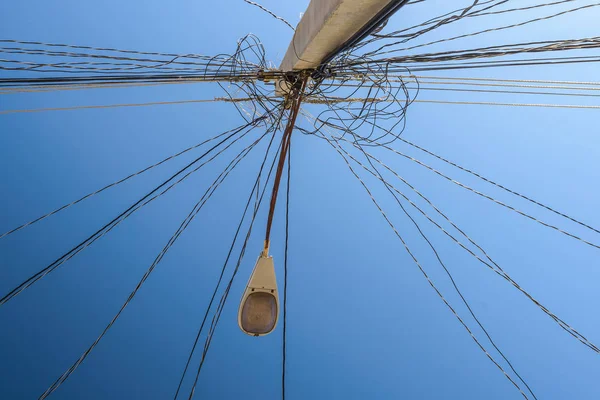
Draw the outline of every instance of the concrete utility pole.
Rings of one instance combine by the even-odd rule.
[[[294,35],[279,69],[285,72],[295,70],[312,69],[317,67],[332,57],[346,45],[355,43],[386,21],[392,14],[405,4],[408,0],[312,0],[297,27]]]

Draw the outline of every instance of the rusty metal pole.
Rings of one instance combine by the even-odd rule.
[[[264,257],[268,256],[270,244],[270,234],[277,198],[279,188],[283,170],[288,153],[291,136],[300,107],[308,79],[307,76],[301,78],[299,85],[291,91],[286,100],[289,104],[290,114],[283,135],[280,154],[275,177],[271,198],[263,251]]]

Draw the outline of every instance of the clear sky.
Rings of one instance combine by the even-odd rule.
[[[293,134],[288,293],[287,399],[517,399],[522,397],[477,346],[431,288],[345,164],[327,143],[314,137]],[[95,340],[198,199],[225,164],[225,158],[200,171],[0,309],[0,399],[35,399]],[[243,122],[230,104],[202,104],[0,115],[0,232],[6,231],[118,179]],[[247,158],[218,191],[178,241],[90,357],[51,398],[62,399],[161,399],[172,398],[261,160],[263,146]],[[410,106],[405,138],[510,188],[547,204],[600,228],[599,110],[419,104]],[[268,59],[278,65],[291,38],[291,29],[241,0],[158,2],[99,2],[26,0],[0,3],[0,38],[189,54],[210,55],[233,51],[238,39],[251,31],[264,42]],[[600,251],[533,222],[446,181],[407,160],[379,149],[376,153],[438,206],[487,251],[512,277],[550,309],[596,344],[600,343],[599,299]],[[476,314],[539,399],[599,399],[600,356],[571,337],[504,280],[479,263],[421,218],[419,222],[433,242]],[[281,323],[271,335],[257,339],[243,334],[236,325],[238,302],[262,244],[266,213],[262,211],[200,376],[195,399],[281,398]],[[0,291],[2,295],[81,241],[199,153],[191,153],[0,241]],[[0,110],[208,98],[223,95],[215,86],[197,84],[165,88],[114,89],[47,93],[0,95]],[[439,45],[433,51],[542,40],[597,36],[600,9],[593,8],[523,29],[474,37],[461,43]],[[479,338],[484,339],[426,244],[382,186],[371,180],[374,192],[434,281]],[[449,167],[399,142],[393,146],[492,196],[598,244],[600,237]],[[504,68],[444,73],[448,76],[599,81],[597,64]],[[396,29],[439,15],[444,1],[429,0],[406,8],[389,23]],[[538,15],[475,20],[429,34],[428,41]],[[279,202],[271,245],[281,289],[283,284],[283,202]],[[599,104],[597,100],[509,94],[494,101],[528,103]],[[296,25],[308,1],[260,2]],[[490,100],[482,95],[421,93],[421,99]]]

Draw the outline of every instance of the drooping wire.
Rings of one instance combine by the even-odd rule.
[[[560,327],[587,347],[596,352],[600,352],[600,349],[592,343],[584,336],[564,321],[554,314],[527,292],[507,274],[504,271],[483,249],[468,236],[434,205],[410,184],[392,169],[388,167],[379,160],[373,157],[373,159],[386,168],[418,195],[424,199],[433,209],[445,219],[473,245],[478,248],[489,261],[484,260],[455,238],[432,219],[407,197],[392,186],[393,189],[421,213],[440,230],[466,251],[480,262],[505,279],[521,292],[539,308],[556,322]],[[360,144],[382,147],[411,159],[413,157],[407,156],[388,146],[379,142],[375,142],[357,134],[343,124],[340,126],[330,122],[322,120],[318,121],[308,113],[304,112],[311,120],[320,123],[315,131],[311,132],[301,128],[298,128],[306,134],[315,134],[319,137],[321,128],[326,127],[337,129],[343,132],[334,140],[340,140],[351,144],[356,147],[357,145],[356,140],[360,140]],[[369,119],[368,123],[379,129],[386,131],[383,127]],[[354,141],[350,141],[343,136],[348,133],[354,137]],[[455,183],[456,181],[448,177],[447,178]],[[386,134],[393,135],[389,130]],[[372,157],[368,152],[367,156]],[[433,170],[430,166],[429,169]]]
[[[218,176],[189,213],[147,270],[114,317],[105,328],[100,335],[69,369],[62,374],[38,399],[43,400],[59,388],[84,361],[87,357],[118,319],[128,305],[133,299],[141,287],[149,277],[168,251],[186,229],[199,212],[221,184],[235,168],[267,133],[265,133],[250,145],[242,150],[227,166],[223,172]]]
[[[1,239],[13,233],[36,223],[42,220],[68,208],[85,200],[106,190],[122,183],[132,178],[142,174],[152,169],[161,165],[166,162],[174,159],[186,153],[227,134],[227,131],[195,145],[187,148],[162,160],[143,169],[133,173],[123,178],[105,186],[78,199],[62,206],[48,213],[4,233],[0,235],[0,239]]]
[[[408,246],[404,239],[374,197],[372,192],[366,185],[360,177],[354,170],[349,162],[340,150],[324,135],[322,137],[334,148],[343,159],[356,179],[358,180],[388,224],[392,229],[413,261],[432,288],[469,334],[477,345],[492,362],[517,389],[525,399],[529,398],[527,395],[485,348],[466,324],[456,311],[438,289]]]
[[[261,194],[260,197],[256,198],[252,217],[241,249],[234,270],[226,287],[222,295],[216,310],[211,321],[211,324],[205,342],[200,362],[198,366],[193,385],[188,396],[188,400],[192,400],[198,381],[199,377],[211,344],[213,336],[219,321],[233,283],[245,254],[246,248],[251,235],[255,220],[263,200],[269,181],[277,160],[277,153],[272,164]]]
[[[476,194],[493,202],[514,212],[540,224],[595,248],[600,249],[600,245],[582,238],[576,235],[554,225],[546,222],[512,206],[496,199],[490,196],[453,179],[443,173],[415,158],[401,152],[384,143],[374,142],[367,137],[357,135],[358,139],[364,142],[369,141],[374,145],[384,148],[417,164],[431,171],[445,179],[459,186]],[[366,123],[371,125],[384,131],[388,134],[394,134],[389,130],[375,122],[365,119]],[[322,120],[318,120],[321,124],[329,126],[335,129],[339,129],[340,127]],[[340,129],[344,134],[352,130],[348,126]],[[342,135],[340,139],[345,140]]]
[[[505,361],[516,376],[525,386],[534,399],[538,400],[534,393],[528,384],[516,370],[507,357],[496,344],[487,330],[476,316],[469,303],[465,298],[458,286],[454,278],[441,258],[438,252],[428,237],[424,233],[419,225],[406,209],[397,195],[392,189],[398,190],[385,180],[377,168],[373,165],[372,160],[380,161],[370,156],[360,145],[355,144],[365,157],[371,168],[369,168],[355,158],[349,153],[337,142],[339,148],[343,153],[354,161],[364,169],[382,182],[385,186],[388,192],[392,195],[403,212],[411,221],[416,228],[420,235],[426,242],[434,254],[438,262],[449,278],[456,292],[477,324],[481,329],[490,343]],[[406,198],[402,193],[398,192],[401,195]]]
[[[483,259],[462,243],[441,226],[419,207],[406,196],[392,185],[388,183],[390,188],[400,195],[411,205],[454,242],[466,251],[481,263],[509,282],[514,287],[523,294],[539,308],[552,319],[564,330],[594,352],[600,353],[600,349],[575,329],[548,309],[525,290],[513,279],[488,255],[486,251],[471,238],[453,222],[437,207],[411,184],[408,182],[380,160],[366,152],[367,156],[381,165],[394,175],[420,197],[425,201],[455,229],[483,254],[488,261]],[[337,139],[341,141],[346,139]]]
[[[219,288],[227,267],[230,258],[232,254],[252,199],[254,193],[260,193],[260,177],[262,174],[275,136],[274,131],[265,153],[265,155],[261,164],[258,175],[250,194],[230,247],[211,297],[194,342],[190,352],[173,400],[176,400],[179,394],[199,340],[209,313]],[[275,129],[280,121],[284,109],[282,109],[279,119],[271,128]],[[269,174],[270,175],[274,167],[277,154],[276,153]]]
[[[259,4],[249,0],[244,0],[245,2],[258,8],[267,13],[276,19],[281,21],[286,24],[289,28],[295,31],[295,29],[288,21],[281,17],[277,15],[263,6]]]
[[[232,132],[227,136],[200,156],[182,168],[165,181],[153,189],[108,223],[43,269],[34,274],[20,284],[0,299],[0,307],[7,302],[35,283],[83,250],[111,230],[134,212],[165,193],[197,170],[211,161],[232,145],[243,137],[243,134],[218,152],[210,159],[189,172],[177,181],[157,195],[150,197],[187,170],[191,168],[205,157],[239,133],[249,127],[253,127],[258,121],[268,117],[265,114],[263,117],[228,132]]]
[[[386,145],[380,146],[418,164],[419,165],[424,167],[447,180],[479,196],[489,200],[516,213],[540,224],[579,241],[594,248],[600,249],[600,245],[584,239],[574,234],[549,223],[543,221],[510,205],[500,201],[490,196],[470,187],[451,178],[445,174],[422,162],[412,157],[398,151]]]
[[[589,225],[577,219],[542,203],[538,201],[504,186],[492,180],[487,178],[472,170],[461,166],[428,150],[409,141],[403,138],[400,138],[401,141],[446,163],[472,175],[509,193],[524,199],[555,214],[565,218],[577,224],[597,233],[600,233],[600,230]]]
[[[449,38],[442,39],[404,48],[394,49],[394,52],[402,52],[432,45],[479,35],[481,34],[499,31],[522,26],[532,23],[546,20],[574,12],[594,7],[600,6],[600,3],[594,3],[560,12],[551,15],[528,20],[523,22],[517,23],[495,28],[491,28],[475,32],[460,35]]]
[[[285,400],[286,392],[286,376],[287,368],[286,370],[287,342],[287,300],[288,278],[288,260],[289,238],[289,218],[290,198],[292,154],[291,137],[290,138],[288,157],[287,180],[285,219],[284,263],[284,280],[283,303],[283,319],[282,342],[282,400]]]
[[[204,103],[224,102],[229,103],[241,103],[253,101],[255,99],[249,97],[241,98],[218,97],[214,98],[168,101],[137,103],[125,103],[101,105],[86,105],[66,107],[39,108],[33,109],[22,109],[0,110],[0,115],[14,114],[31,113],[54,111],[67,111],[78,110],[101,109],[119,108],[142,107],[165,105],[197,104]],[[273,97],[264,96],[265,100],[269,100]]]

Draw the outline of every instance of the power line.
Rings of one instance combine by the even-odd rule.
[[[227,131],[193,146],[187,148],[162,160],[143,169],[133,173],[119,180],[109,184],[82,197],[64,205],[50,212],[19,226],[0,235],[0,239],[13,233],[29,226],[81,202],[108,189],[146,172],[166,162],[176,158],[186,153],[227,134]]]
[[[517,107],[530,107],[553,108],[576,109],[600,109],[600,106],[592,105],[578,105],[556,104],[547,104],[525,103],[511,103],[489,102],[463,101],[453,101],[431,100],[423,100],[417,99],[412,102],[419,103],[444,104],[465,105],[485,105],[494,106]]]
[[[259,4],[249,0],[242,0],[247,3],[256,7],[267,13],[276,19],[281,21],[294,31],[295,31],[295,29],[288,21],[281,17],[277,15],[263,6]]]
[[[275,137],[275,133],[273,132],[259,171],[257,178],[251,191],[243,213],[237,228],[230,247],[208,305],[201,324],[199,328],[193,345],[190,352],[177,389],[173,399],[176,400],[183,384],[186,374],[190,364],[209,313],[223,278],[226,268],[228,264],[247,213],[254,193],[258,193],[260,190],[260,176],[262,175],[264,167],[268,158],[269,153]],[[282,109],[278,122],[272,125],[272,129],[267,131],[267,133],[272,132],[280,122],[283,111]],[[272,171],[274,167],[277,153],[272,164],[270,171]],[[256,216],[256,212],[252,218]]]
[[[439,290],[425,271],[405,241],[387,215],[374,197],[371,191],[353,169],[349,162],[339,149],[324,136],[322,137],[338,152],[345,162],[356,179],[360,182],[372,201],[401,242],[403,246],[411,258],[413,262],[421,272],[429,284],[451,312],[458,320],[478,346],[484,353],[504,375],[517,389],[526,400],[528,397],[519,386],[485,348],[479,341],[474,334]]]
[[[486,33],[494,32],[502,30],[509,29],[526,25],[530,23],[542,21],[564,15],[573,12],[599,6],[600,3],[595,3],[571,9],[547,16],[528,20],[520,23],[512,24],[500,27],[487,29],[471,33],[459,35],[454,37],[437,40],[409,47],[394,49],[393,52],[402,52],[414,49],[455,40],[474,36]],[[392,51],[378,53],[381,54],[392,52]]]
[[[254,98],[236,98],[218,97],[213,99],[200,99],[190,100],[168,101],[157,102],[137,103],[128,103],[105,105],[76,106],[70,107],[44,108],[34,109],[6,110],[0,111],[0,115],[20,113],[29,113],[53,111],[66,111],[88,109],[103,109],[114,108],[137,107],[164,105],[189,104],[220,102],[228,102],[232,103],[239,102],[247,102],[255,100]]]
[[[424,76],[407,75],[405,76],[399,76],[400,79],[405,78],[427,79],[450,80],[477,81],[503,82],[524,83],[538,83],[553,84],[576,85],[591,85],[600,86],[600,82],[596,81],[575,81],[553,80],[546,80],[524,79],[512,79],[490,78],[466,77],[452,77],[428,76],[430,75]]]
[[[376,161],[387,169],[425,201],[454,228],[482,253],[489,261],[489,263],[481,258],[453,236],[416,205],[406,196],[391,185],[389,186],[400,195],[433,224],[457,244],[480,262],[502,277],[522,293],[546,314],[550,317],[564,330],[583,344],[595,352],[600,352],[600,349],[567,323],[554,314],[526,291],[503,270],[485,251],[485,250],[474,241],[429,200],[412,185],[394,171],[379,160],[371,155],[365,152],[366,155]],[[352,144],[355,148],[359,145],[356,141],[357,137],[363,142],[365,138],[360,137],[355,133],[347,129],[342,131],[350,134],[355,137],[355,141],[352,142],[342,136],[338,137],[333,137],[334,140],[340,140]],[[378,146],[397,152],[397,151],[383,144],[378,144]],[[375,124],[374,127],[382,128]]]
[[[190,84],[200,83],[200,81],[192,81],[181,80],[183,81],[147,83],[116,83],[112,84],[110,83],[97,85],[95,84],[83,84],[65,85],[44,87],[44,86],[39,87],[35,86],[23,86],[3,88],[0,89],[0,93],[5,95],[19,93],[45,93],[59,91],[84,90],[93,89],[129,88],[138,87],[150,87],[167,85]]]
[[[518,107],[530,107],[553,108],[580,109],[600,109],[600,106],[592,105],[579,105],[557,104],[529,103],[510,103],[490,102],[468,101],[456,101],[434,100],[427,100],[415,99],[410,101],[413,103],[450,104],[459,105],[486,105],[495,106]],[[396,101],[392,99],[368,98],[356,97],[358,98],[340,98],[314,99],[308,98],[304,100],[305,103],[316,104],[356,103],[367,103],[390,102]]]
[[[288,277],[288,260],[289,238],[289,214],[290,198],[291,176],[291,166],[292,162],[291,155],[291,137],[289,146],[288,155],[287,184],[286,196],[285,221],[284,262],[284,280],[283,303],[283,321],[282,344],[282,400],[285,400],[286,392],[286,367],[287,345],[287,299]]]
[[[253,213],[248,230],[238,257],[235,268],[225,289],[222,295],[216,310],[213,316],[209,330],[205,342],[201,358],[196,374],[193,385],[188,396],[188,400],[193,398],[199,377],[207,355],[211,345],[213,336],[219,321],[233,283],[245,254],[246,247],[251,235],[255,220],[261,205],[273,171],[277,160],[277,154],[276,154],[267,177],[261,194],[258,197],[258,192],[255,200],[255,204]],[[260,173],[259,175],[257,179],[260,179]]]
[[[496,344],[489,333],[480,321],[465,298],[452,275],[441,258],[438,252],[427,236],[424,233],[419,225],[405,208],[400,200],[397,196],[391,189],[392,189],[406,199],[408,198],[385,180],[381,174],[371,161],[373,159],[389,170],[391,169],[386,166],[370,155],[358,144],[356,146],[364,155],[371,167],[370,169],[351,155],[337,142],[339,149],[343,151],[346,155],[383,183],[388,191],[394,198],[403,212],[411,221],[418,231],[420,235],[426,242],[434,254],[437,260],[449,278],[456,292],[459,296],[471,315],[475,321],[485,334],[488,340],[509,366],[518,378],[526,387],[535,400],[537,398],[527,383],[516,370],[509,360]],[[416,207],[413,203],[409,201],[412,205]],[[397,177],[398,175],[394,172]]]
[[[509,90],[481,89],[446,87],[431,87],[423,86],[423,84],[454,85],[465,84],[465,83],[443,82],[424,82],[420,81],[418,87],[405,85],[405,88],[409,90],[428,91],[445,91],[461,93],[476,93],[499,94],[511,94],[522,95],[520,94],[533,95],[559,96],[582,97],[600,97],[600,93],[589,93],[567,92],[537,91]],[[360,88],[363,86],[359,84],[348,84],[344,83],[336,86],[340,88],[346,88],[353,87]],[[500,86],[504,87],[503,85],[491,84],[491,85],[472,83],[467,83],[465,85],[482,86]],[[596,90],[600,91],[600,88],[585,88],[582,90]],[[566,87],[550,87],[548,88],[563,89],[570,89]]]
[[[189,172],[177,181],[160,193],[150,197],[161,189],[170,182],[189,169],[209,154],[248,127],[254,127],[257,123],[268,116],[264,114],[262,117],[235,129],[227,131],[231,133],[200,156],[182,168],[165,181],[153,189],[108,223],[43,269],[34,274],[20,284],[0,299],[0,307],[7,302],[70,259],[93,243],[111,230],[134,212],[165,193],[173,187],[185,179],[191,174],[215,158],[240,139],[243,135],[239,137],[227,145],[217,153],[210,159]]]
[[[413,202],[407,197],[391,185],[389,186],[402,196],[418,211],[446,235],[455,243],[465,250],[476,259],[513,285],[518,290],[522,293],[545,313],[553,319],[559,326],[586,346],[595,352],[600,353],[600,349],[572,327],[553,313],[526,291],[515,281],[488,255],[486,251],[471,238],[461,229],[446,215],[410,183],[400,176],[392,169],[373,156],[367,153],[369,157],[377,162],[397,177],[402,182],[426,202],[455,229],[482,253],[489,263],[481,258],[453,236],[435,221]]]
[[[446,163],[472,175],[507,192],[517,196],[526,200],[551,212],[567,219],[599,234],[600,230],[589,225],[553,208],[520,193],[510,189],[485,177],[478,173],[463,167],[436,154],[409,141],[403,138],[398,138],[403,142],[428,154]]]
[[[398,151],[386,145],[381,145],[381,147],[391,151],[424,167],[447,180],[455,184],[476,194],[523,216],[542,225],[579,241],[595,248],[600,249],[600,246],[596,244],[583,239],[580,237],[566,231],[551,224],[547,223],[509,205],[481,192],[474,189],[451,178],[430,166],[412,157]]]
[[[43,400],[59,388],[83,362],[117,320],[125,309],[154,270],[157,265],[161,262],[164,256],[189,225],[220,185],[237,165],[267,133],[265,133],[249,146],[245,148],[229,163],[225,169],[215,180],[203,195],[183,221],[145,273],[127,299],[113,318],[105,328],[100,335],[70,368],[66,371],[40,396],[39,400]]]

